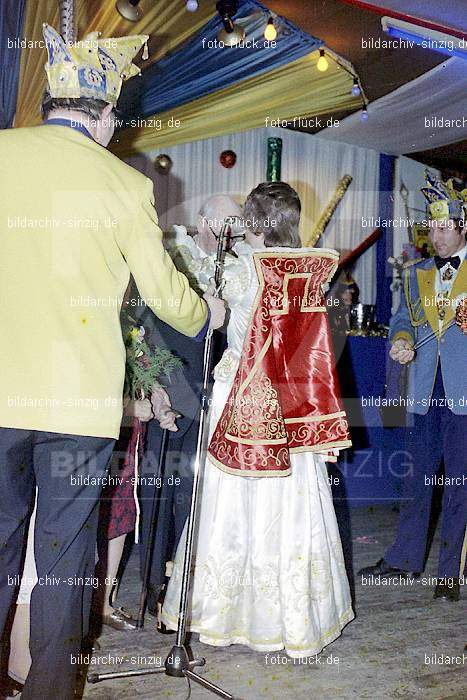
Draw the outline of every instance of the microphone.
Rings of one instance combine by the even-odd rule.
[[[225,217],[224,224],[230,225],[230,231],[229,236],[230,240],[240,241],[245,239],[244,227],[243,222],[243,217],[236,215]]]

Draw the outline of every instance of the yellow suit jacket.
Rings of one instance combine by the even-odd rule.
[[[207,306],[190,287],[185,276],[178,272],[162,245],[162,237],[153,203],[153,186],[150,180],[84,135],[68,127],[50,125],[0,131],[0,320],[2,329],[0,345],[0,426],[103,437],[117,437],[121,420],[125,356],[119,320],[120,307],[131,272],[145,301],[161,319],[188,336],[196,336],[207,320]]]

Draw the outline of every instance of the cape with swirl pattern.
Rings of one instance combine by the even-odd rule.
[[[208,450],[209,459],[223,471],[244,476],[289,476],[291,469],[290,453],[308,451],[326,455],[326,459],[335,460],[339,450],[351,446],[347,422],[341,400],[322,285],[331,279],[337,267],[338,255],[336,251],[321,249],[300,249],[295,253],[260,252],[253,255],[260,285],[245,339],[240,363],[229,396],[211,439]]]

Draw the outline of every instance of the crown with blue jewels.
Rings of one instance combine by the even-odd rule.
[[[139,35],[117,38],[101,38],[99,32],[92,32],[81,40],[69,44],[51,25],[43,24],[43,32],[48,54],[48,61],[45,65],[50,96],[56,98],[71,98],[88,97],[101,100],[116,105],[124,81],[140,73],[140,70],[132,61],[144,45],[143,60],[148,59],[147,44],[149,35]]]
[[[421,190],[428,203],[427,209],[429,218],[433,220],[447,220],[451,219],[467,221],[467,188],[456,189],[452,178],[444,182],[439,178],[434,177],[427,171],[425,172],[426,184]]]

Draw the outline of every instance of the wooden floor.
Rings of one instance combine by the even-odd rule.
[[[467,700],[467,694],[467,589],[463,589],[458,604],[432,600],[432,582],[426,580],[436,573],[438,541],[435,537],[424,578],[408,586],[394,585],[385,586],[365,585],[355,577],[354,584],[356,619],[346,627],[341,637],[323,651],[317,662],[308,665],[295,663],[281,652],[270,655],[267,662],[264,654],[254,652],[240,645],[218,650],[193,640],[192,647],[195,654],[206,658],[206,667],[200,670],[203,675],[243,700],[284,700],[394,698],[400,700]],[[100,638],[99,665],[93,664],[92,669],[103,671],[144,667],[162,664],[175,636],[162,636],[153,630],[152,618],[147,617],[146,629],[134,633],[106,632]],[[342,519],[345,548],[354,571],[377,560],[392,541],[398,516],[390,506],[350,510],[350,519]],[[84,698],[95,700],[114,700],[131,698],[184,700],[188,695],[186,680],[157,675],[89,684],[84,688]],[[138,564],[136,550],[131,557],[124,576],[118,602],[135,611],[138,591]],[[196,700],[216,697],[198,686],[193,686],[190,698]]]

